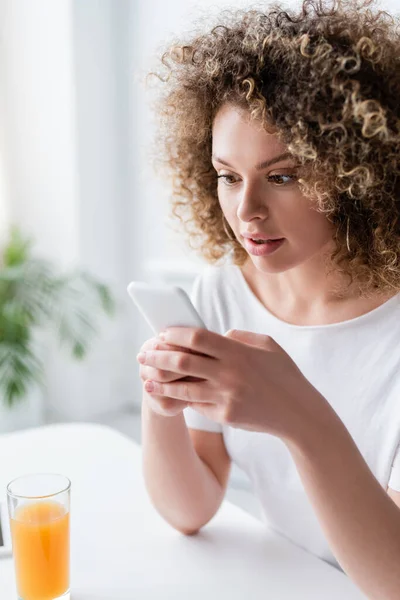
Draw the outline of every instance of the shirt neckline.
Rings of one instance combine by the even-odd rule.
[[[362,322],[371,320],[375,317],[385,313],[400,302],[400,292],[377,307],[357,317],[350,319],[334,323],[315,325],[298,325],[289,323],[278,318],[266,308],[253,292],[247,282],[239,266],[237,265],[231,265],[236,273],[238,278],[246,293],[254,304],[265,313],[267,314],[269,318],[283,327],[299,330],[314,330],[337,329],[356,325]]]

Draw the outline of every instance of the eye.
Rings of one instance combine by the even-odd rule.
[[[275,174],[277,175],[272,175],[266,178],[268,179],[268,180],[273,182],[274,183],[278,186],[285,186],[295,182],[297,178],[294,174]]]
[[[223,180],[225,185],[230,186],[237,182],[233,175],[229,174],[224,174],[226,175],[218,175],[217,178]]]
[[[293,184],[297,179],[296,174],[273,174],[275,175],[268,176],[267,180],[272,183],[279,187],[287,186]],[[232,174],[222,174],[217,176],[217,179],[223,180],[226,186],[231,187],[236,184],[240,180],[235,178]]]

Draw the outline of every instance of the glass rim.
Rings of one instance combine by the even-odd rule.
[[[29,473],[27,474],[18,476],[10,481],[7,485],[7,496],[14,498],[25,499],[42,499],[54,497],[71,489],[71,480],[66,476],[59,473]],[[40,495],[36,495],[16,494],[11,491],[11,486],[16,482],[23,479],[37,476],[54,476],[62,478],[65,480],[66,486],[58,491],[50,494]]]

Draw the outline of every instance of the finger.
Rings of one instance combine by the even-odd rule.
[[[162,370],[206,379],[215,377],[217,373],[217,361],[213,358],[195,355],[186,352],[166,351],[161,352],[157,351],[147,351],[138,355],[138,360],[141,364]]]
[[[172,416],[176,415],[180,413],[187,407],[187,403],[175,399],[169,398],[163,396],[149,395],[148,400],[153,411],[165,416]]]
[[[206,356],[206,354],[203,354],[182,346],[172,344],[161,341],[159,338],[155,338],[153,343],[151,347],[147,348],[148,349],[172,351],[187,352],[185,353],[197,354],[202,356]]]
[[[169,382],[174,381],[181,378],[177,374],[172,372],[156,369],[152,367],[141,365],[139,371],[142,381],[149,379],[161,382]]]
[[[144,385],[144,387],[147,393],[151,394],[167,396],[174,399],[189,402],[209,403],[215,393],[215,389],[209,385],[207,381],[195,382],[181,381],[169,383],[162,383],[151,380],[147,380]]]
[[[189,353],[195,353],[189,349],[182,346],[178,346],[171,344],[166,343],[159,340],[157,340],[149,350],[154,349],[154,350],[171,351],[177,351]]]
[[[146,341],[141,347],[139,352],[155,349],[162,350],[172,350],[187,351],[189,350],[183,347],[178,347],[161,341],[157,336]]]
[[[253,346],[259,347],[271,351],[282,350],[282,349],[273,338],[267,335],[259,334],[248,331],[238,330],[232,329],[226,332],[225,337],[234,340]]]
[[[176,327],[170,327],[163,332],[162,336],[162,340],[170,344],[182,346],[187,349],[215,358],[219,358],[225,354],[227,350],[231,345],[231,341],[227,338],[221,335],[205,329],[198,328]]]
[[[155,336],[153,337],[148,339],[142,344],[141,349],[142,350],[148,350],[156,348],[166,350],[172,350],[177,349],[177,347],[162,341],[159,336]]]
[[[139,350],[139,353],[154,349],[160,341],[156,338],[152,338],[150,339],[145,341],[142,345]]]
[[[177,351],[202,356],[207,356],[207,354],[195,351],[185,347],[171,344],[166,344],[168,343],[158,341],[158,343],[155,343],[152,348],[148,349],[171,351]]]
[[[164,371],[150,367],[142,365],[140,365],[139,374],[140,377],[143,382],[148,379],[162,382],[181,381],[202,381],[205,379],[196,377],[188,376],[181,377],[180,374],[175,373],[168,371]]]

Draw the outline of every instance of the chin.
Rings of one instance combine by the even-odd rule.
[[[274,261],[272,256],[270,257],[256,257],[248,254],[250,260],[258,271],[264,273],[275,274],[282,273],[293,268],[298,265],[284,260]]]

